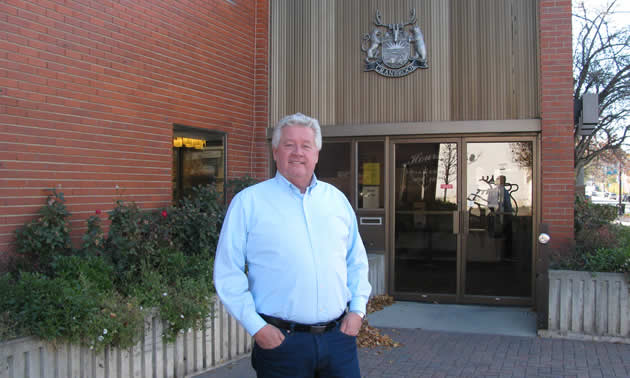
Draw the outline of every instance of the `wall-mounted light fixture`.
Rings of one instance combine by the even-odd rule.
[[[173,138],[173,147],[179,148],[183,147],[199,149],[203,149],[206,145],[206,140],[200,139],[189,138],[181,137],[175,137],[177,138]]]

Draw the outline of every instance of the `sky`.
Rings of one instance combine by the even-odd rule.
[[[614,6],[615,14],[612,20],[616,25],[621,26],[627,26],[630,22],[630,0],[616,0]],[[588,10],[590,8],[597,9],[601,9],[605,8],[608,4],[612,3],[612,0],[573,0],[573,5],[583,2]]]

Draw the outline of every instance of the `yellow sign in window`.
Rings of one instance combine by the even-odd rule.
[[[376,185],[374,186],[380,185],[380,163],[363,163],[363,180],[362,184],[365,185]]]

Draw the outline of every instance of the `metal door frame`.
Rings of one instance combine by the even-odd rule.
[[[395,170],[395,144],[402,144],[435,143],[455,143],[457,146],[457,188],[461,188],[462,181],[460,171],[462,154],[460,152],[462,144],[462,138],[454,136],[433,136],[425,138],[415,136],[403,138],[400,137],[392,138],[389,141],[388,191],[390,195],[387,201],[389,205],[388,214],[388,218],[389,222],[387,230],[389,235],[388,239],[388,261],[389,265],[388,278],[389,293],[398,299],[418,301],[423,301],[443,303],[456,303],[459,290],[459,283],[457,285],[455,294],[418,293],[400,292],[395,291],[395,242],[394,238],[395,232],[395,199],[393,193],[396,193]],[[459,262],[461,259],[461,245],[462,241],[461,232],[458,232],[456,246],[456,278],[459,282]],[[461,206],[460,194],[458,192],[457,197],[457,213],[461,214]],[[460,215],[458,222],[459,230],[461,230],[461,215]]]
[[[518,133],[507,136],[499,136],[495,134],[468,136],[470,135],[448,135],[438,136],[432,135],[426,138],[417,136],[407,137],[390,137],[385,139],[386,165],[385,179],[388,184],[386,191],[388,195],[385,202],[387,227],[386,231],[387,265],[386,270],[388,277],[387,281],[388,293],[399,299],[443,303],[474,304],[529,305],[533,305],[535,301],[535,283],[536,261],[538,246],[534,236],[538,234],[538,227],[540,220],[540,154],[539,149],[540,139],[538,135]],[[464,206],[466,202],[467,171],[464,159],[467,154],[467,143],[519,142],[520,141],[531,141],[533,146],[532,189],[533,193],[532,204],[532,248],[531,292],[529,297],[505,297],[470,295],[465,295],[466,233],[466,223]],[[458,153],[457,162],[457,206],[459,231],[457,235],[456,288],[456,294],[442,294],[397,292],[394,285],[395,281],[395,199],[392,194],[396,191],[395,184],[395,144],[410,144],[411,143],[456,143]]]
[[[461,250],[462,259],[458,263],[458,291],[457,302],[464,304],[522,305],[533,305],[535,301],[535,283],[536,261],[538,245],[536,238],[540,216],[540,194],[539,185],[540,181],[539,150],[539,138],[535,135],[515,135],[511,136],[462,136],[462,145],[461,156],[468,156],[467,151],[468,143],[495,143],[518,142],[532,142],[532,182],[531,186],[532,192],[532,231],[531,240],[532,250],[531,254],[530,291],[530,297],[517,297],[470,295],[465,295],[467,243],[464,238],[467,233],[467,211],[460,212],[460,226],[462,231]],[[467,185],[468,172],[463,161],[460,171],[463,184]],[[466,204],[467,193],[462,189],[460,200],[462,204]]]

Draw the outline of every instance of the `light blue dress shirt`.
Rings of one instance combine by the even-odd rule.
[[[215,259],[214,274],[215,287],[220,298],[232,316],[236,318],[252,336],[267,324],[258,314],[264,314],[299,323],[312,324],[330,321],[340,316],[349,305],[350,311],[366,312],[366,306],[371,289],[368,279],[368,262],[365,249],[359,234],[355,214],[345,195],[333,186],[317,180],[314,175],[311,184],[303,193],[278,172],[275,177],[245,189],[236,195],[230,204],[221,232]]]

